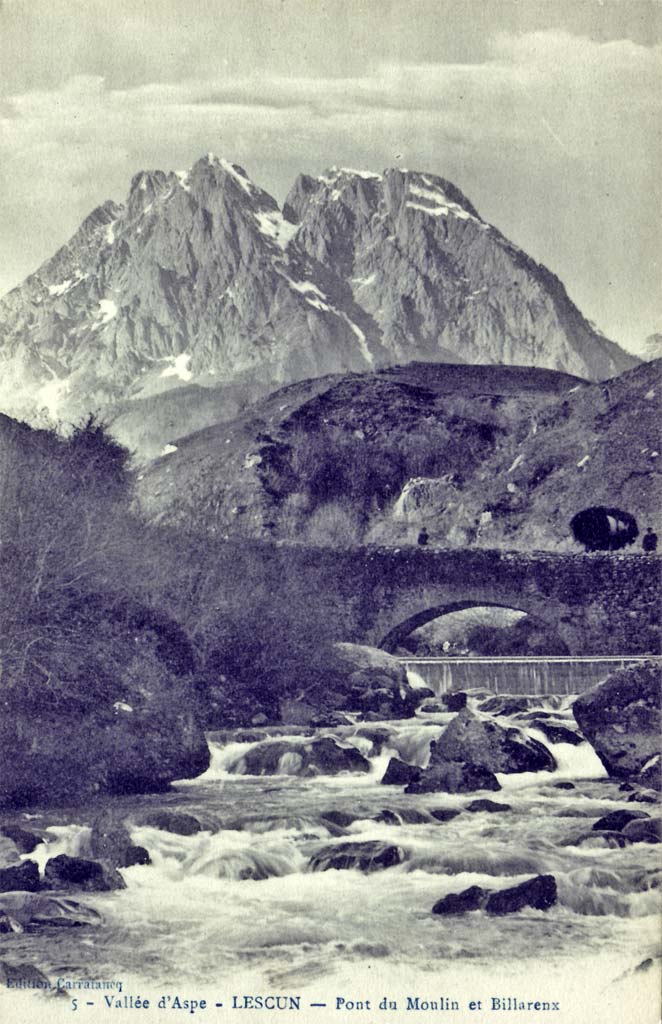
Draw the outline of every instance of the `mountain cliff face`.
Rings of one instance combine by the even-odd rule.
[[[431,546],[558,550],[576,550],[568,525],[574,513],[592,504],[614,505],[634,514],[642,531],[649,523],[661,530],[660,362],[643,365],[611,381],[591,384],[554,371],[514,367],[413,364],[369,374],[337,376],[291,385],[254,404],[244,415],[172,443],[162,457],[140,470],[136,493],[142,511],[150,520],[227,538],[258,538],[345,547],[363,543],[414,544],[423,525],[429,530]]]
[[[69,242],[0,303],[0,408],[34,420],[42,408],[53,418],[154,398],[183,387],[219,391],[207,423],[236,413],[236,402],[224,413],[225,389],[239,387],[247,401],[284,383],[331,373],[370,370],[415,358],[438,362],[511,363],[559,369],[596,379],[614,375],[637,362],[593,330],[569,299],[561,283],[485,222],[456,187],[432,175],[390,169],[382,175],[337,169],[317,178],[299,177],[281,213],[274,199],[250,181],[242,168],[209,154],[184,173],[142,172],[134,177],[125,205],[107,202],[89,216]],[[174,433],[190,432],[182,416]]]

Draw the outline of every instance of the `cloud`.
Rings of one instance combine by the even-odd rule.
[[[455,178],[482,211],[562,275],[579,281],[579,290],[623,332],[643,307],[653,316],[652,299],[642,300],[641,290],[650,288],[660,241],[654,226],[659,210],[660,123],[662,50],[625,40],[600,43],[559,30],[524,33],[497,33],[486,43],[485,57],[476,63],[381,59],[347,75],[276,71],[229,73],[223,65],[192,77],[117,86],[102,74],[73,75],[57,85],[5,94],[0,111],[0,215],[5,226],[5,284],[14,283],[67,237],[90,208],[108,196],[121,199],[132,175],[143,166],[185,167],[210,147],[243,164],[262,186],[282,197],[295,172],[343,162],[381,169],[402,153],[407,163]],[[600,300],[579,263],[586,237],[593,238],[596,275],[618,281],[629,294]],[[623,251],[629,251],[642,259],[641,279],[633,294]],[[613,226],[605,227],[605,203]]]

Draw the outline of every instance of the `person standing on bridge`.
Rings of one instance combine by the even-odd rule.
[[[658,537],[657,535],[653,530],[651,526],[648,526],[647,530],[642,540],[642,549],[647,554],[653,554],[657,551]]]

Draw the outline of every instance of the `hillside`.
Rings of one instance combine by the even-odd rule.
[[[299,176],[281,212],[275,200],[250,180],[244,169],[210,153],[185,172],[144,171],[135,175],[124,205],[109,201],[94,210],[67,244],[0,302],[0,409],[33,422],[71,420],[99,410],[121,440],[151,457],[166,443],[160,431],[177,436],[236,416],[244,405],[279,386],[332,373],[363,372],[411,361],[521,365],[554,369],[593,379],[608,378],[638,362],[596,331],[573,304],[560,281],[485,221],[457,187],[436,175],[390,168],[381,175],[338,168],[316,178]]]
[[[422,524],[428,528],[433,546],[571,549],[568,522],[575,512],[590,504],[614,504],[632,512],[643,526],[660,522],[660,361],[642,366],[604,384],[590,384],[555,372],[516,367],[474,367],[415,364],[363,375],[335,376],[289,386],[261,401],[237,419],[172,442],[166,454],[139,472],[137,498],[148,519],[225,537],[255,537],[342,545],[363,542],[414,543]]]

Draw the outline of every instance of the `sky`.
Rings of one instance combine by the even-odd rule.
[[[662,255],[662,0],[194,0],[0,0],[0,294],[17,284],[70,237],[87,214],[107,198],[123,201],[133,175],[140,169],[184,169],[209,150],[242,165],[256,182],[282,202],[298,173],[317,173],[334,164],[380,171],[393,165],[439,174],[457,184],[487,220],[559,276],[576,304],[605,334],[636,353],[648,334],[662,330],[660,266]]]

